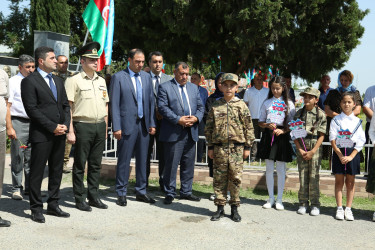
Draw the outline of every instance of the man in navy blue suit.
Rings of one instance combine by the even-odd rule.
[[[149,134],[155,134],[155,117],[154,115],[155,103],[151,78],[149,74],[141,70],[143,67],[145,60],[144,52],[139,49],[132,49],[128,54],[129,67],[113,75],[111,79],[111,85],[110,93],[112,117],[114,135],[118,142],[118,159],[116,175],[116,190],[118,197],[116,204],[120,206],[126,206],[127,202],[126,195],[130,169],[130,161],[135,148],[136,166],[136,183],[135,187],[136,195],[136,200],[148,203],[155,203],[155,200],[148,196],[146,192],[147,177],[146,172],[146,167],[149,139]]]
[[[192,194],[192,185],[194,174],[196,141],[198,141],[198,123],[202,121],[204,111],[204,107],[202,104],[197,86],[187,81],[189,74],[189,68],[187,64],[183,62],[177,62],[174,71],[175,78],[160,85],[158,92],[158,107],[159,113],[163,116],[159,138],[164,144],[164,150],[165,164],[163,174],[163,179],[166,196],[164,200],[164,204],[171,204],[176,194],[176,176],[179,163],[180,165],[180,179],[181,183],[180,194],[180,199],[185,199],[193,201],[198,201],[201,199]]]

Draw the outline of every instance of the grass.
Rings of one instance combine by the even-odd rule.
[[[245,189],[241,188],[240,193],[240,197],[246,199],[255,200],[262,203],[268,199],[268,194],[266,190],[255,189],[247,188]],[[353,208],[360,210],[373,211],[375,210],[375,198],[370,198],[354,197]],[[198,196],[204,198],[208,199],[213,192],[213,185],[204,185],[194,182],[193,185],[193,193]],[[298,193],[291,191],[284,191],[283,198],[283,203],[289,203],[297,208],[298,204]],[[321,207],[330,208],[336,208],[336,202],[335,197],[328,196],[321,193],[320,201],[321,203]],[[102,193],[114,192],[115,180],[101,180],[100,184],[101,192]],[[161,196],[164,194],[160,191],[158,180],[153,179],[149,180],[149,184],[148,191],[155,194],[156,193]],[[129,189],[131,193],[133,189],[134,191],[135,180],[131,179],[129,182]],[[343,198],[343,205],[346,201],[345,195]],[[176,188],[179,189],[179,184]]]

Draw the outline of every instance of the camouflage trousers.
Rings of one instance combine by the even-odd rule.
[[[216,146],[214,148],[213,171],[213,184],[214,190],[216,197],[214,201],[215,205],[225,205],[227,196],[227,189],[230,193],[230,199],[229,204],[239,206],[240,202],[239,194],[240,188],[243,169],[243,146],[238,146],[231,144],[228,145]]]
[[[303,160],[301,154],[297,151],[297,159],[299,175],[300,187],[298,194],[299,202],[299,206],[308,206],[310,200],[311,206],[320,207],[319,197],[320,199],[319,178],[319,173],[321,162],[322,151],[322,147],[320,147],[311,160],[307,161]],[[313,148],[316,143],[316,140],[309,140],[304,140],[306,147],[308,151]]]

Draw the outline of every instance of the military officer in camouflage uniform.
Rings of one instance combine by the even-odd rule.
[[[74,73],[70,71],[68,71],[68,67],[69,61],[67,57],[63,55],[58,55],[56,59],[57,59],[57,70],[51,73],[53,74],[60,77],[65,81],[68,77],[70,77],[74,75]],[[68,167],[70,152],[71,152],[72,144],[68,143],[68,141],[66,141],[64,157],[64,160],[63,173],[70,173],[71,171],[69,167]]]
[[[239,193],[243,169],[243,159],[248,157],[250,153],[250,148],[254,140],[254,130],[249,110],[246,104],[235,95],[238,85],[238,75],[227,73],[222,76],[222,84],[224,97],[216,101],[212,106],[207,118],[205,132],[208,148],[208,156],[213,159],[214,179],[214,189],[216,197],[214,201],[218,208],[210,220],[215,221],[219,220],[224,214],[224,207],[226,203],[227,190],[230,190],[231,220],[238,222],[242,220],[236,208],[240,205]]]
[[[108,105],[109,99],[105,80],[96,73],[99,56],[100,44],[96,42],[91,42],[82,47],[77,53],[81,56],[82,71],[72,77],[67,78],[65,85],[67,95],[71,109],[72,117],[69,132],[67,136],[69,143],[75,144],[73,171],[73,190],[77,209],[84,211],[92,211],[91,206],[106,210],[109,207],[101,201],[99,197],[99,180],[101,168],[102,155],[105,147],[107,132],[107,125]],[[86,163],[87,162],[87,191],[86,193],[83,180],[84,178]],[[89,202],[86,204],[86,195]]]
[[[322,155],[322,147],[320,147],[324,139],[324,135],[326,131],[327,122],[325,113],[316,105],[319,99],[320,93],[316,88],[308,87],[300,94],[304,99],[304,107],[297,112],[294,117],[294,120],[299,119],[304,122],[303,126],[307,132],[307,136],[303,139],[298,139],[294,140],[297,150],[297,158],[299,174],[300,186],[298,195],[299,201],[299,208],[297,212],[300,214],[305,214],[310,200],[311,206],[311,210],[310,215],[316,216],[320,213],[319,208],[320,204],[319,199],[320,195],[319,186],[319,172]],[[303,141],[306,147],[306,152],[303,145]]]

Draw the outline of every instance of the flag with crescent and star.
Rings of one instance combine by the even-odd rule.
[[[82,16],[85,23],[94,41],[98,42],[101,46],[98,52],[100,58],[98,62],[98,71],[102,70],[105,65],[111,65],[112,47],[113,43],[114,23],[114,0],[90,0],[90,1],[84,12]]]

